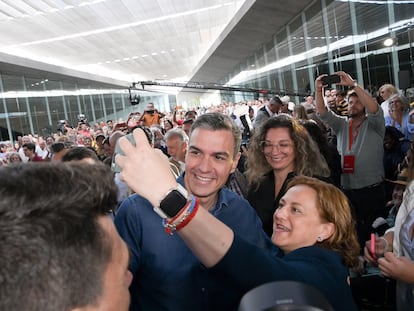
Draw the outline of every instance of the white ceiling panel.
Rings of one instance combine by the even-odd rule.
[[[245,0],[69,0],[1,0],[0,5],[0,52],[28,58],[39,61],[110,77],[131,82],[138,77],[146,80],[161,79],[187,79],[194,69],[236,13]]]

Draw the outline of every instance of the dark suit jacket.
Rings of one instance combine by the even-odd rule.
[[[272,235],[273,229],[273,215],[275,211],[279,204],[281,197],[285,194],[286,190],[287,183],[295,176],[294,172],[289,173],[281,188],[281,189],[277,197],[275,199],[275,188],[274,175],[273,171],[272,171],[265,175],[257,190],[255,186],[250,188],[247,195],[247,199],[256,211],[263,224],[263,228],[266,233],[269,237]]]

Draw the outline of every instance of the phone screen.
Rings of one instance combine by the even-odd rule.
[[[324,76],[322,79],[322,84],[325,85],[329,85],[337,83],[339,83],[341,80],[339,75],[327,75],[329,76]]]

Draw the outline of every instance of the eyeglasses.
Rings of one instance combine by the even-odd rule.
[[[273,148],[277,148],[277,151],[280,152],[284,152],[291,148],[293,144],[287,141],[282,141],[276,144],[272,144],[271,142],[267,141],[262,141],[261,140],[260,145],[264,153],[271,153],[273,150]]]

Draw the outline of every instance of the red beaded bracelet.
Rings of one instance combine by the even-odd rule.
[[[163,219],[163,225],[167,234],[171,235],[176,231],[177,231],[185,227],[193,218],[197,212],[197,211],[199,207],[199,200],[195,197],[193,196],[191,201],[188,203],[190,203],[190,207],[183,215],[181,212],[182,216],[177,222],[176,219],[178,218],[177,216],[172,219],[169,220]]]

